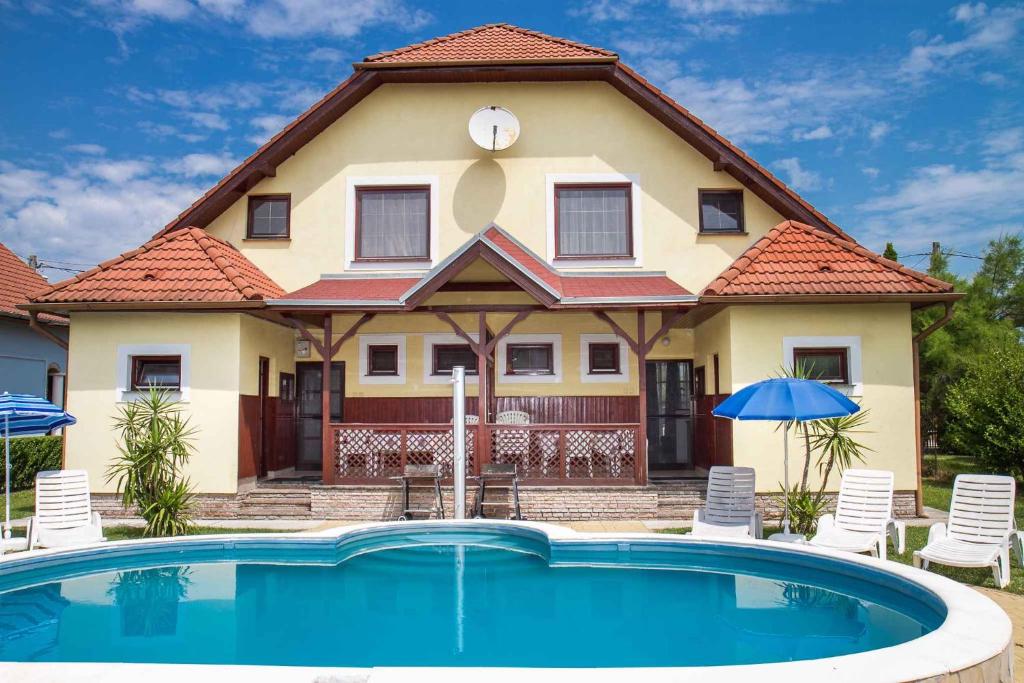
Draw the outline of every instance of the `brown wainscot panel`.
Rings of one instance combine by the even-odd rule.
[[[258,396],[246,395],[239,395],[239,427],[238,450],[238,479],[255,478],[258,474],[259,442],[260,437],[259,428],[260,400]]]

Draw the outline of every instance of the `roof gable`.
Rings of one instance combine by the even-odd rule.
[[[50,285],[45,278],[19,258],[4,245],[0,242],[0,315],[11,317],[28,318],[29,312],[17,308],[18,305],[27,303],[32,295],[47,289]],[[43,315],[40,319],[47,322],[67,323],[62,317]]]
[[[951,285],[877,255],[855,243],[797,221],[786,221],[776,226],[743,253],[701,293],[702,297],[805,295],[889,295],[948,294],[954,289]]]
[[[38,304],[154,302],[207,303],[254,301],[281,296],[285,292],[265,274],[228,243],[213,237],[201,229],[192,227],[154,239],[139,248],[121,255],[75,277],[61,282],[33,297],[32,302]]]
[[[614,52],[504,23],[495,23],[481,26],[366,57],[356,68],[375,68],[435,64],[462,64],[480,62],[495,64],[518,64],[538,62],[549,63],[560,61],[614,61],[618,58]]]

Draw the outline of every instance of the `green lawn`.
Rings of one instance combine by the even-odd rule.
[[[34,490],[30,489],[26,490],[13,492],[11,496],[11,519],[18,519],[30,516],[34,514]],[[6,496],[0,493],[0,515],[6,506]],[[0,486],[1,491],[3,486]]]

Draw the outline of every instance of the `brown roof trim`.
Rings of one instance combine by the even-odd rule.
[[[852,238],[776,177],[690,112],[620,62],[598,63],[572,60],[565,63],[500,64],[479,62],[462,66],[449,63],[433,66],[398,63],[386,69],[362,69],[338,86],[240,164],[155,236],[190,225],[205,227],[265,177],[272,177],[278,166],[383,83],[536,82],[563,81],[603,81],[610,84],[703,154],[718,168],[730,174],[780,214],[830,231],[852,242]]]
[[[466,66],[481,67],[481,62],[477,60],[441,60],[437,61],[409,62],[383,62],[377,63],[357,62],[352,65],[354,69],[359,70],[371,69],[376,70],[381,70],[407,68],[435,68],[457,66]],[[618,57],[572,57],[570,58],[515,59],[503,60],[493,60],[486,62],[485,66],[538,65],[585,64],[610,64],[618,61]]]
[[[884,303],[903,302],[921,305],[928,305],[940,302],[955,301],[964,297],[965,293],[953,292],[937,292],[932,293],[868,294],[802,294],[780,295],[702,295],[699,299],[701,305],[710,304],[788,304],[811,303]]]
[[[18,306],[26,311],[64,313],[78,311],[130,311],[134,312],[151,311],[165,311],[169,310],[185,312],[193,311],[218,312],[234,312],[252,309],[261,309],[267,307],[263,300],[241,300],[237,301],[197,302],[167,301],[105,302],[63,302],[22,304]]]
[[[355,64],[355,68],[377,68],[396,63],[381,61],[386,59],[443,43],[449,42],[493,28],[503,28],[509,31],[536,38],[549,42],[593,53],[598,56],[614,60],[618,58],[617,54],[606,49],[524,28],[504,22],[498,22],[478,26],[395,49],[381,52],[365,57],[363,61]],[[417,62],[404,62],[405,66]]]
[[[725,288],[748,267],[751,262],[790,228],[798,228],[827,241],[841,248],[873,261],[891,270],[895,271],[946,292],[952,292],[953,285],[885,258],[863,247],[850,239],[844,239],[835,235],[798,221],[790,220],[776,225],[765,235],[747,249],[702,291],[701,301],[708,297],[736,300],[743,296],[763,296],[761,295],[718,295]]]

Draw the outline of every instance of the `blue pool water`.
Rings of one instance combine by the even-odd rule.
[[[885,582],[849,569],[826,573],[816,566],[720,552],[671,551],[671,545],[634,544],[629,551],[601,546],[555,551],[535,542],[466,533],[453,539],[407,533],[343,556],[341,562],[327,561],[323,551],[289,550],[276,559],[266,543],[258,550],[174,551],[117,559],[120,570],[86,562],[61,568],[67,578],[53,578],[54,569],[27,571],[0,584],[0,661],[171,662],[335,666],[528,666],[551,667],[689,666],[775,662],[848,654],[899,644],[936,629],[945,616],[936,601],[900,578]],[[584,558],[607,566],[574,566]]]

